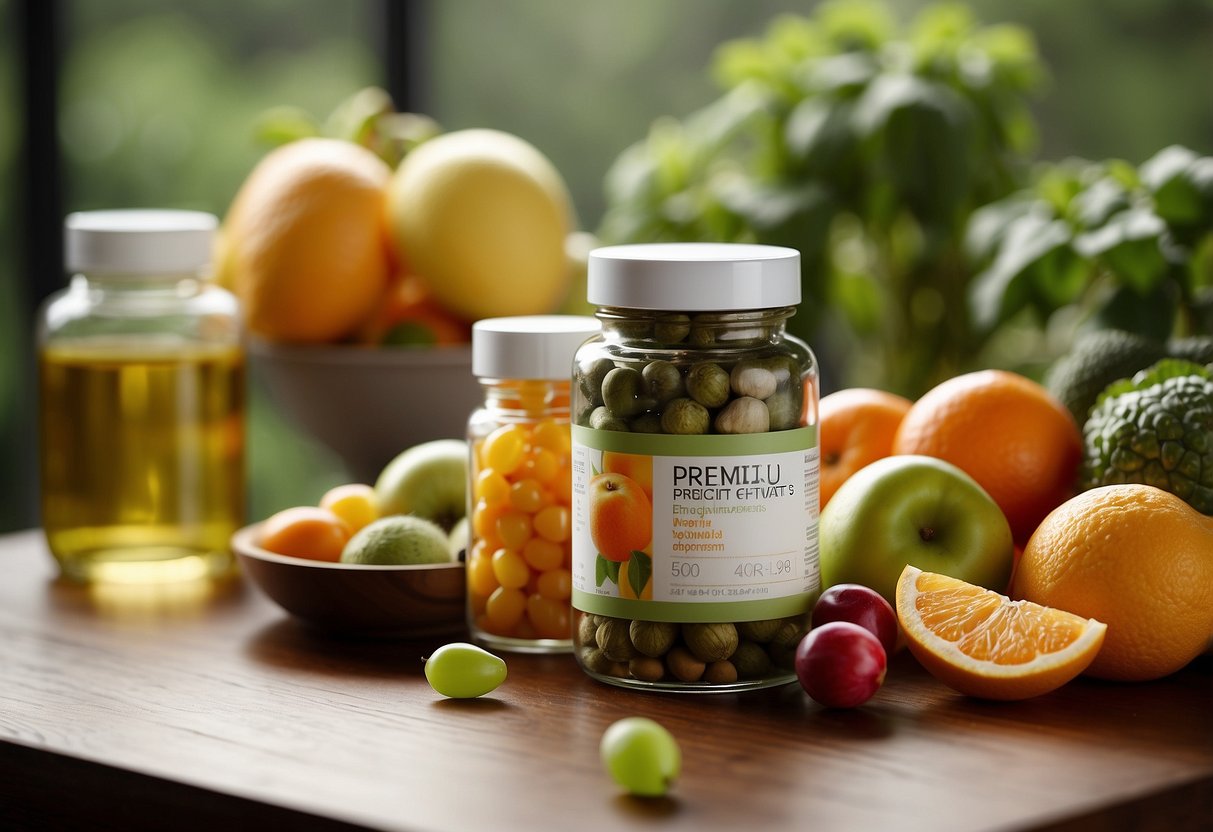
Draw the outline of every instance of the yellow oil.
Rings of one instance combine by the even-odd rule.
[[[39,355],[42,518],[49,546],[64,575],[72,580],[136,583],[199,579],[224,575],[232,569],[228,538],[244,521],[244,360],[239,347],[133,343],[104,338],[53,343]]]

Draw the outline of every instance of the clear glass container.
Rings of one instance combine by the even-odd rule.
[[[671,691],[728,692],[778,685],[794,680],[794,650],[809,626],[809,612],[821,589],[817,554],[818,464],[816,433],[818,391],[817,362],[808,346],[785,331],[800,299],[799,253],[780,247],[718,244],[662,244],[608,247],[591,251],[587,295],[598,306],[602,332],[577,351],[573,382],[573,568],[574,650],[581,667],[593,678],[616,685]]]
[[[473,640],[492,648],[525,652],[568,652],[571,648],[571,570],[570,371],[575,350],[600,328],[595,318],[576,316],[521,316],[481,320],[473,325],[472,368],[484,391],[484,404],[469,418],[468,435],[471,456],[468,515],[471,519],[467,555],[468,623]]]
[[[67,288],[46,300],[38,323],[40,462],[42,521],[49,547],[64,576],[75,581],[145,583],[226,576],[234,567],[228,539],[244,522],[244,441],[245,369],[236,298],[204,279],[217,218],[202,212],[127,210],[74,213],[66,221],[67,266],[73,275]]]

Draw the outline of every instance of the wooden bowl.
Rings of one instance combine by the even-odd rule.
[[[424,565],[368,565],[321,562],[275,554],[256,545],[260,524],[244,527],[232,536],[231,547],[243,570],[265,594],[293,616],[317,628],[341,634],[394,638],[424,638],[459,634],[466,630],[465,564],[456,562]]]

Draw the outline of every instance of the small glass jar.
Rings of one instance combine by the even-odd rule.
[[[587,296],[597,307],[603,331],[577,352],[573,380],[573,593],[575,654],[584,671],[602,682],[648,689],[725,693],[792,682],[794,650],[808,628],[811,607],[821,589],[817,555],[818,465],[816,433],[818,385],[816,361],[808,346],[785,331],[800,296],[799,252],[789,248],[728,244],[656,244],[599,248],[590,253]]]
[[[38,325],[40,459],[42,522],[51,552],[65,577],[78,581],[145,583],[226,576],[234,566],[228,539],[244,522],[244,442],[245,366],[236,298],[205,279],[217,218],[195,211],[122,210],[75,213],[66,219],[66,251],[71,284],[45,302]]]
[[[571,573],[570,370],[576,349],[600,328],[592,317],[551,315],[483,319],[472,326],[472,370],[484,390],[484,405],[469,418],[468,435],[471,457],[468,515],[471,519],[467,555],[468,623],[472,639],[493,648],[523,652],[568,652],[571,648]]]

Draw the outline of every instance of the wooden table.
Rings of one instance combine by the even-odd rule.
[[[956,696],[900,653],[881,692],[860,710],[828,711],[811,702],[796,685],[741,695],[651,695],[602,685],[583,676],[570,656],[508,656],[510,678],[496,692],[479,700],[443,700],[426,685],[420,659],[434,644],[351,641],[317,635],[296,624],[256,590],[239,582],[211,593],[93,591],[60,583],[38,532],[0,536],[0,828],[242,829],[533,830],[811,830],[1212,829],[1213,825],[1213,661],[1207,656],[1167,680],[1134,686],[1079,680],[1050,695],[1019,703],[985,703]],[[598,741],[607,724],[626,715],[648,715],[669,727],[684,751],[683,775],[669,799],[641,800],[621,796],[598,764]]]

